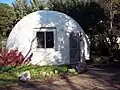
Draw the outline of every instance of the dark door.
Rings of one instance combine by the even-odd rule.
[[[79,33],[73,33],[73,31],[70,35],[70,64],[75,64],[79,62],[80,62],[80,38]]]

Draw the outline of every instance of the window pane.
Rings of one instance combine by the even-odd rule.
[[[38,43],[37,47],[40,48],[45,48],[44,36],[44,32],[37,32],[37,43]]]
[[[54,33],[52,32],[46,32],[46,48],[53,48],[54,46]]]

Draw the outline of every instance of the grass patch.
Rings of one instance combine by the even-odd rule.
[[[21,72],[29,71],[31,75],[31,80],[43,81],[50,77],[50,78],[54,78],[54,79],[58,78],[59,79],[61,74],[65,73],[66,74],[71,75],[75,75],[76,73],[77,72],[73,69],[69,69],[69,66],[68,65],[52,66],[46,66],[30,65],[22,65],[18,67],[0,67],[0,87],[12,85],[17,84],[19,82],[18,78],[19,74],[23,73]]]

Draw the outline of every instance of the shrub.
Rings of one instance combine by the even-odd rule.
[[[26,64],[30,62],[31,60],[31,58],[33,54],[32,53],[29,57],[28,55],[28,58],[24,59],[26,58],[22,55],[22,53],[17,50],[13,50],[7,51],[0,49],[0,66],[18,66],[22,64]]]
[[[91,58],[92,62],[97,65],[106,64],[108,64],[109,60],[109,57],[105,56],[99,56],[95,55],[93,56],[92,54]]]

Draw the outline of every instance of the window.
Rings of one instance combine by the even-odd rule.
[[[54,32],[52,31],[46,32],[48,31],[43,31],[45,32],[37,32],[37,36],[36,34],[37,38],[37,43],[38,43],[37,47],[40,48],[53,48],[54,46]]]
[[[46,32],[46,48],[53,48],[54,46],[54,37],[53,32]]]
[[[44,43],[45,45],[44,37],[44,32],[37,32],[37,43],[38,43],[37,47],[40,48],[45,48],[45,47]]]

